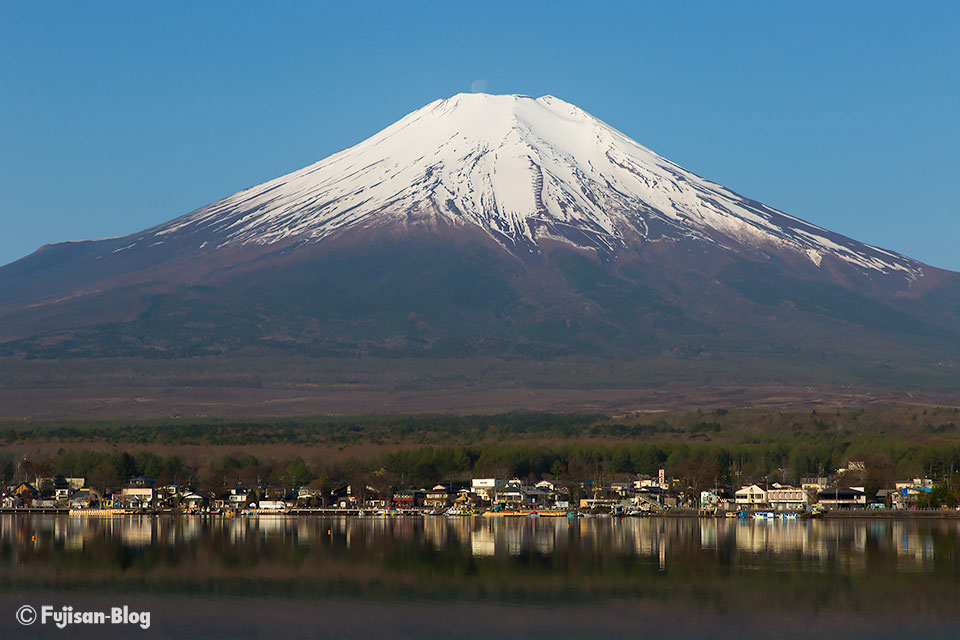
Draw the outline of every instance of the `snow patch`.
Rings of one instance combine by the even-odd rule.
[[[812,249],[807,249],[805,252],[807,256],[817,267],[821,266],[822,259],[823,255],[819,251]]]

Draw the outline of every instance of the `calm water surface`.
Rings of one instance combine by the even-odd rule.
[[[874,638],[960,637],[960,523],[950,520],[843,520],[776,522],[678,518],[613,519],[505,518],[136,517],[97,518],[1,515],[0,526],[0,637],[104,637],[103,628],[19,626],[13,613],[24,604],[92,610],[120,604],[151,611],[151,629],[108,629],[111,637],[416,637],[753,637],[810,637],[825,633]]]

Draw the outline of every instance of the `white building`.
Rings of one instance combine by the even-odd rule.
[[[866,498],[864,487],[854,487],[844,488],[837,487],[821,490],[818,494],[818,501],[821,506],[826,509],[851,508],[865,508],[866,504]]]
[[[300,500],[308,500],[314,498],[318,498],[322,497],[322,491],[318,489],[314,489],[306,486],[298,488],[297,499]]]
[[[658,476],[655,478],[644,474],[639,476],[633,483],[635,489],[639,490],[645,488],[654,487],[661,488],[665,490],[669,488],[665,478],[665,469],[658,469]]]
[[[897,481],[895,484],[896,489],[912,488],[919,489],[931,489],[933,486],[933,480],[928,478],[915,478],[911,481]]]
[[[144,508],[156,506],[156,492],[154,488],[150,487],[126,487],[121,490],[121,496],[124,506],[136,508]]]
[[[766,500],[774,510],[783,511],[797,511],[804,510],[808,503],[808,493],[802,488],[783,485],[776,483],[767,491]]]
[[[540,487],[534,486],[523,485],[520,480],[515,479],[506,483],[505,486],[497,490],[496,499],[498,503],[514,504],[526,506],[549,506],[555,503],[557,495],[555,491]]]
[[[737,505],[744,506],[758,506],[767,504],[767,489],[755,484],[743,486],[743,487],[735,492],[735,500]]]
[[[193,492],[187,492],[182,496],[181,503],[185,508],[195,509],[201,507],[204,501],[203,497]]]
[[[700,509],[706,511],[731,511],[736,510],[736,504],[734,498],[728,493],[716,490],[707,490],[701,491],[700,498]]]
[[[289,505],[287,505],[283,500],[261,500],[258,504],[258,509],[262,511],[281,511],[287,509]]]
[[[249,495],[249,491],[245,488],[234,488],[230,490],[230,494],[228,497],[228,503],[233,508],[242,508],[247,502]]]
[[[492,502],[495,498],[498,491],[507,485],[506,479],[488,478],[475,478],[471,480],[471,489],[473,493],[477,495],[485,502]]]

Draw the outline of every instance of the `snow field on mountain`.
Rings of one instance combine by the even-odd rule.
[[[629,237],[646,238],[650,221],[662,221],[667,239],[694,238],[730,249],[790,250],[819,266],[827,254],[862,269],[918,275],[922,265],[903,256],[853,241],[749,200],[679,167],[575,106],[551,96],[460,94],[426,105],[364,141],[305,168],[237,193],[149,231],[141,242],[156,242],[172,234],[193,232],[214,246],[251,243],[268,244],[294,237],[317,241],[336,231],[356,225],[405,224],[439,216],[458,224],[477,225],[510,251],[521,245],[536,252],[540,239],[549,238],[607,252],[626,246]]]

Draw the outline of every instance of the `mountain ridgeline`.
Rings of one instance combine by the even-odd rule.
[[[0,269],[0,353],[26,357],[197,356],[256,349],[320,356],[555,358],[571,356],[605,359],[752,357],[779,359],[844,354],[874,366],[952,366],[960,351],[960,275],[830,232],[732,192],[670,162],[578,108],[551,96],[463,94],[426,105],[365,141],[300,170],[233,195],[164,224],[124,237],[49,245]]]

